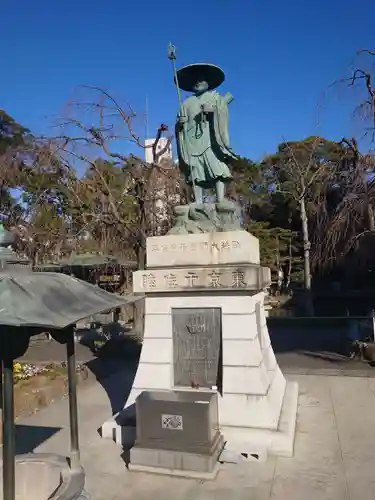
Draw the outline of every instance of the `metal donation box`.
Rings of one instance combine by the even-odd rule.
[[[215,393],[203,392],[198,393],[185,391],[155,392],[144,391],[137,399],[136,404],[137,426],[137,444],[145,447],[184,451],[199,452],[209,451],[215,438],[219,431],[217,395]]]
[[[205,391],[143,391],[136,401],[136,442],[131,451],[131,469],[135,470],[158,469],[153,471],[164,473],[159,469],[166,469],[177,471],[196,471],[205,474],[213,474],[217,463],[217,459],[223,448],[223,437],[219,430],[217,393]]]

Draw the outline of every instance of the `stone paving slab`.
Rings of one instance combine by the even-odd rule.
[[[98,383],[79,390],[80,435],[82,460],[87,476],[87,489],[93,500],[125,500],[129,499],[176,500],[250,500],[373,500],[375,481],[375,380],[368,378],[299,375],[291,377],[300,383],[300,395],[294,458],[268,458],[266,463],[244,463],[223,465],[216,481],[201,481],[128,472],[121,456],[121,449],[113,442],[101,439],[96,430],[110,414],[110,405],[106,393]],[[34,451],[69,453],[68,405],[66,399],[18,423],[30,427],[30,436],[42,427],[53,427],[58,430],[37,447]]]

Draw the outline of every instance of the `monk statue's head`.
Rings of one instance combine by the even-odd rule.
[[[200,95],[207,91],[209,86],[207,82],[207,81],[202,80],[198,80],[195,84],[193,88],[193,91],[195,95]]]

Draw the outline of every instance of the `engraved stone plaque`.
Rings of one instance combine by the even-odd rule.
[[[240,231],[218,232],[208,233],[156,236],[147,238],[146,244],[147,258],[147,265],[148,269],[192,266],[212,266],[234,264],[251,264],[260,265],[259,240],[245,230]]]
[[[221,347],[221,308],[172,308],[173,347],[174,357],[174,385],[178,386],[198,388],[200,387],[211,388],[217,385]]]
[[[182,291],[186,292],[207,291],[215,292],[226,290],[241,290],[258,291],[263,289],[271,284],[270,269],[256,265],[245,265],[241,266],[222,266],[213,268],[209,267],[201,268],[197,267],[165,269],[156,269],[137,271],[133,274],[133,289],[134,293],[173,293]]]

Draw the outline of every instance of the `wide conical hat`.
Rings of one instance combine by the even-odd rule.
[[[198,63],[185,66],[177,71],[178,84],[181,89],[189,92],[193,91],[195,84],[199,81],[206,81],[208,84],[208,89],[211,90],[220,86],[223,82],[225,78],[224,71],[219,67],[215,65],[206,63]]]

